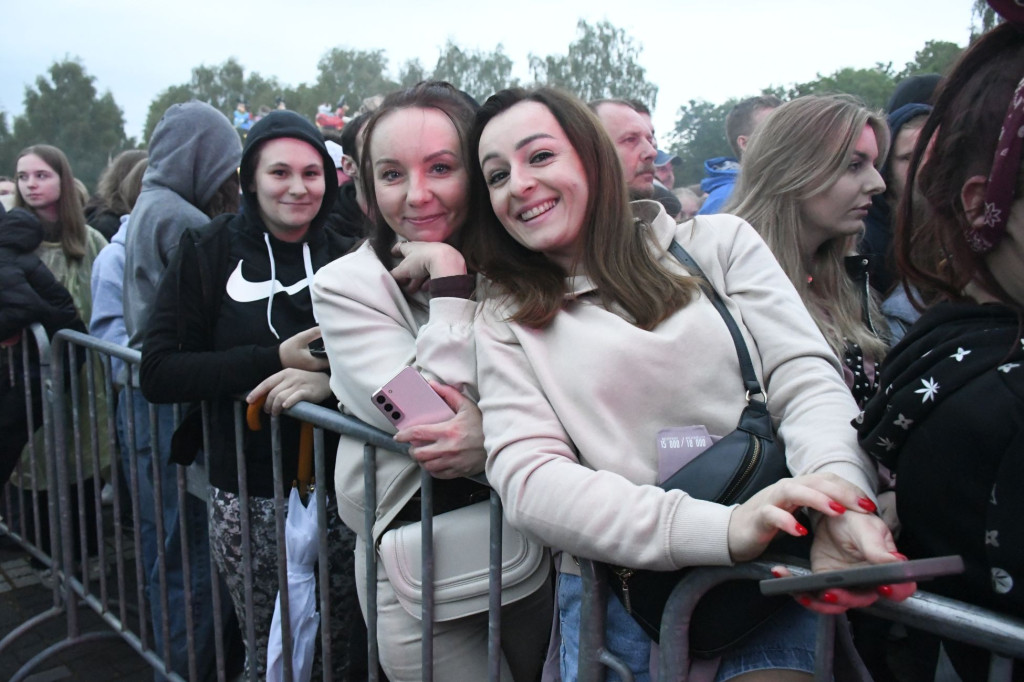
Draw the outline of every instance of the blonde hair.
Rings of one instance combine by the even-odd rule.
[[[759,232],[796,288],[809,312],[837,356],[841,358],[848,343],[855,342],[871,357],[880,359],[887,350],[887,341],[865,323],[865,313],[873,320],[881,320],[876,301],[869,295],[866,310],[863,295],[846,273],[844,259],[853,253],[851,240],[843,237],[830,239],[817,250],[811,263],[806,262],[802,240],[805,225],[801,208],[803,202],[830,189],[846,170],[858,139],[865,125],[874,130],[879,150],[875,168],[883,163],[889,146],[889,131],[884,119],[852,98],[844,96],[805,96],[784,104],[768,114],[752,137],[744,155],[740,176],[726,211],[744,218]]]

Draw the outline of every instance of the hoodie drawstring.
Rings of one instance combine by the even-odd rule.
[[[303,259],[307,280],[307,286],[311,287],[314,275],[311,259],[310,251],[308,242],[303,242]],[[319,321],[315,306],[312,309],[314,320],[319,325]]]
[[[267,319],[268,327],[279,341],[280,337],[272,322],[272,306],[275,293],[276,277],[276,264],[269,234],[264,231],[264,239],[267,249],[270,266],[270,276],[269,283],[270,291],[268,296],[267,315]],[[302,246],[303,252],[303,260],[306,277],[306,282],[307,286],[311,286],[314,275],[311,259],[310,249],[308,242],[303,242]],[[319,324],[318,316],[314,307],[313,312],[314,321]]]
[[[264,238],[267,249],[270,266],[270,274],[269,283],[270,291],[268,296],[267,315],[267,319],[268,327],[274,335],[276,339],[280,340],[280,336],[273,325],[271,319],[273,299],[275,294],[276,274],[276,263],[274,257],[269,234],[264,231]]]

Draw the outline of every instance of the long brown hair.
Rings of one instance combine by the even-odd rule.
[[[423,81],[412,87],[389,94],[365,123],[362,147],[358,154],[360,170],[358,180],[362,185],[367,204],[367,211],[372,222],[369,240],[376,255],[389,270],[395,263],[391,250],[396,242],[396,234],[383,218],[376,199],[373,160],[369,152],[373,135],[380,121],[394,111],[407,108],[435,109],[446,115],[453,125],[457,133],[463,163],[470,167],[468,138],[477,103],[449,83],[441,81]],[[458,248],[461,238],[461,225],[452,238],[452,245]]]
[[[851,98],[843,96],[805,96],[783,104],[766,116],[752,137],[743,157],[743,166],[733,194],[725,210],[743,218],[755,228],[769,246],[836,355],[841,358],[848,340],[856,343],[873,358],[880,359],[887,350],[887,343],[864,323],[864,303],[862,295],[846,273],[844,261],[852,250],[848,238],[832,238],[823,244],[810,263],[806,262],[802,238],[805,221],[801,207],[805,201],[831,188],[845,172],[857,141],[866,125],[874,131],[879,150],[875,168],[883,163],[888,149],[889,133],[885,120]],[[881,320],[876,303],[870,296],[867,302],[871,319]]]
[[[86,256],[87,234],[84,212],[74,183],[74,179],[68,159],[61,150],[51,145],[40,144],[25,148],[18,155],[17,160],[29,155],[36,155],[60,177],[60,195],[57,202],[57,222],[60,233],[60,241],[62,250],[67,258],[79,260]],[[15,206],[31,210],[22,196],[19,183],[16,192]]]
[[[973,280],[988,293],[1009,305],[1020,308],[995,280],[984,258],[970,249],[964,235],[969,223],[961,199],[961,191],[968,177],[990,173],[1001,127],[1016,86],[1024,76],[1024,34],[1010,24],[1002,24],[985,34],[964,52],[936,95],[935,106],[918,139],[908,172],[906,192],[900,205],[894,238],[896,259],[905,281],[942,299],[965,300],[964,287]],[[922,197],[926,207],[927,219],[914,219]],[[1024,173],[1020,173],[1017,192],[1019,197],[1024,190]],[[909,189],[916,185],[918,196]]]
[[[554,88],[542,87],[530,91],[518,88],[506,89],[490,97],[478,112],[471,137],[471,158],[478,159],[480,138],[485,127],[494,118],[522,101],[540,102],[552,113],[580,158],[586,173],[588,196],[581,235],[582,245],[580,263],[606,307],[618,306],[640,328],[651,329],[690,301],[699,287],[694,278],[672,272],[661,265],[652,247],[650,224],[635,220],[617,152],[598,118],[578,98]],[[464,253],[470,266],[484,274],[518,305],[511,320],[530,327],[544,328],[562,308],[566,291],[566,271],[539,252],[531,251],[514,240],[499,222],[490,204],[488,188],[478,161],[472,164],[470,193],[474,230],[465,238]]]

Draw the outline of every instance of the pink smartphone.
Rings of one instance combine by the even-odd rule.
[[[456,415],[451,408],[433,389],[417,370],[411,366],[404,369],[373,394],[371,398],[372,402],[389,420],[398,429],[425,424],[432,424],[445,421]]]

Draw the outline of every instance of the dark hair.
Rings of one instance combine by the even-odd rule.
[[[17,160],[29,155],[36,155],[60,177],[60,195],[57,202],[57,222],[60,232],[60,243],[66,257],[76,260],[82,259],[86,255],[87,233],[85,217],[75,184],[70,165],[64,153],[55,146],[40,144],[25,148],[18,155]],[[17,184],[15,206],[32,210],[25,201]]]
[[[773,109],[778,107],[783,103],[778,97],[771,95],[765,95],[745,99],[736,104],[727,115],[725,125],[727,139],[737,159],[741,158],[742,152],[737,140],[739,136],[750,136],[755,126],[755,114],[759,111],[766,109]]]
[[[976,175],[988,175],[993,164],[996,146],[1007,108],[1024,73],[1024,34],[1010,24],[1002,24],[982,36],[963,53],[937,92],[933,112],[922,129],[909,167],[905,193],[900,205],[894,240],[897,262],[904,280],[938,297],[959,300],[964,299],[963,289],[968,282],[975,281],[990,294],[1010,305],[1020,308],[996,281],[983,256],[971,251],[964,234],[969,224],[961,198],[961,191],[967,179]],[[916,201],[926,202],[927,220],[914,220]],[[927,151],[927,162],[921,161]]]
[[[577,97],[554,88],[542,87],[530,91],[518,88],[503,90],[490,97],[478,112],[471,137],[472,158],[478,158],[480,136],[490,121],[515,105],[527,101],[542,103],[553,115],[579,157],[586,174],[588,197],[583,221],[581,263],[605,305],[619,305],[639,328],[650,329],[690,301],[697,287],[691,278],[676,274],[661,266],[651,249],[649,224],[635,220],[617,151],[597,116]],[[548,325],[563,306],[566,272],[539,252],[531,251],[514,240],[497,219],[490,204],[488,188],[479,164],[474,162],[470,179],[471,215],[475,218],[474,231],[467,236],[464,253],[470,266],[480,271],[518,304],[511,320],[538,329]]]
[[[145,150],[137,149],[123,151],[111,161],[100,176],[97,186],[96,194],[100,201],[101,210],[105,210],[120,216],[130,212],[131,207],[124,196],[119,192],[123,180],[139,161],[147,158],[148,154]]]
[[[460,92],[449,83],[441,81],[423,81],[410,88],[394,92],[386,96],[383,102],[370,116],[365,125],[366,130],[359,156],[359,178],[367,204],[367,210],[371,224],[369,240],[376,255],[389,270],[395,262],[391,250],[396,241],[396,234],[382,216],[376,199],[373,161],[369,152],[372,137],[381,120],[396,110],[413,108],[435,109],[445,114],[452,123],[459,138],[461,161],[469,167],[472,157],[469,153],[469,133],[475,112],[470,103]],[[455,236],[455,240],[462,240],[458,230]]]
[[[361,157],[358,150],[357,140],[360,129],[365,125],[371,114],[364,113],[356,116],[347,122],[341,131],[339,142],[342,148],[343,153],[351,157],[358,167]]]

